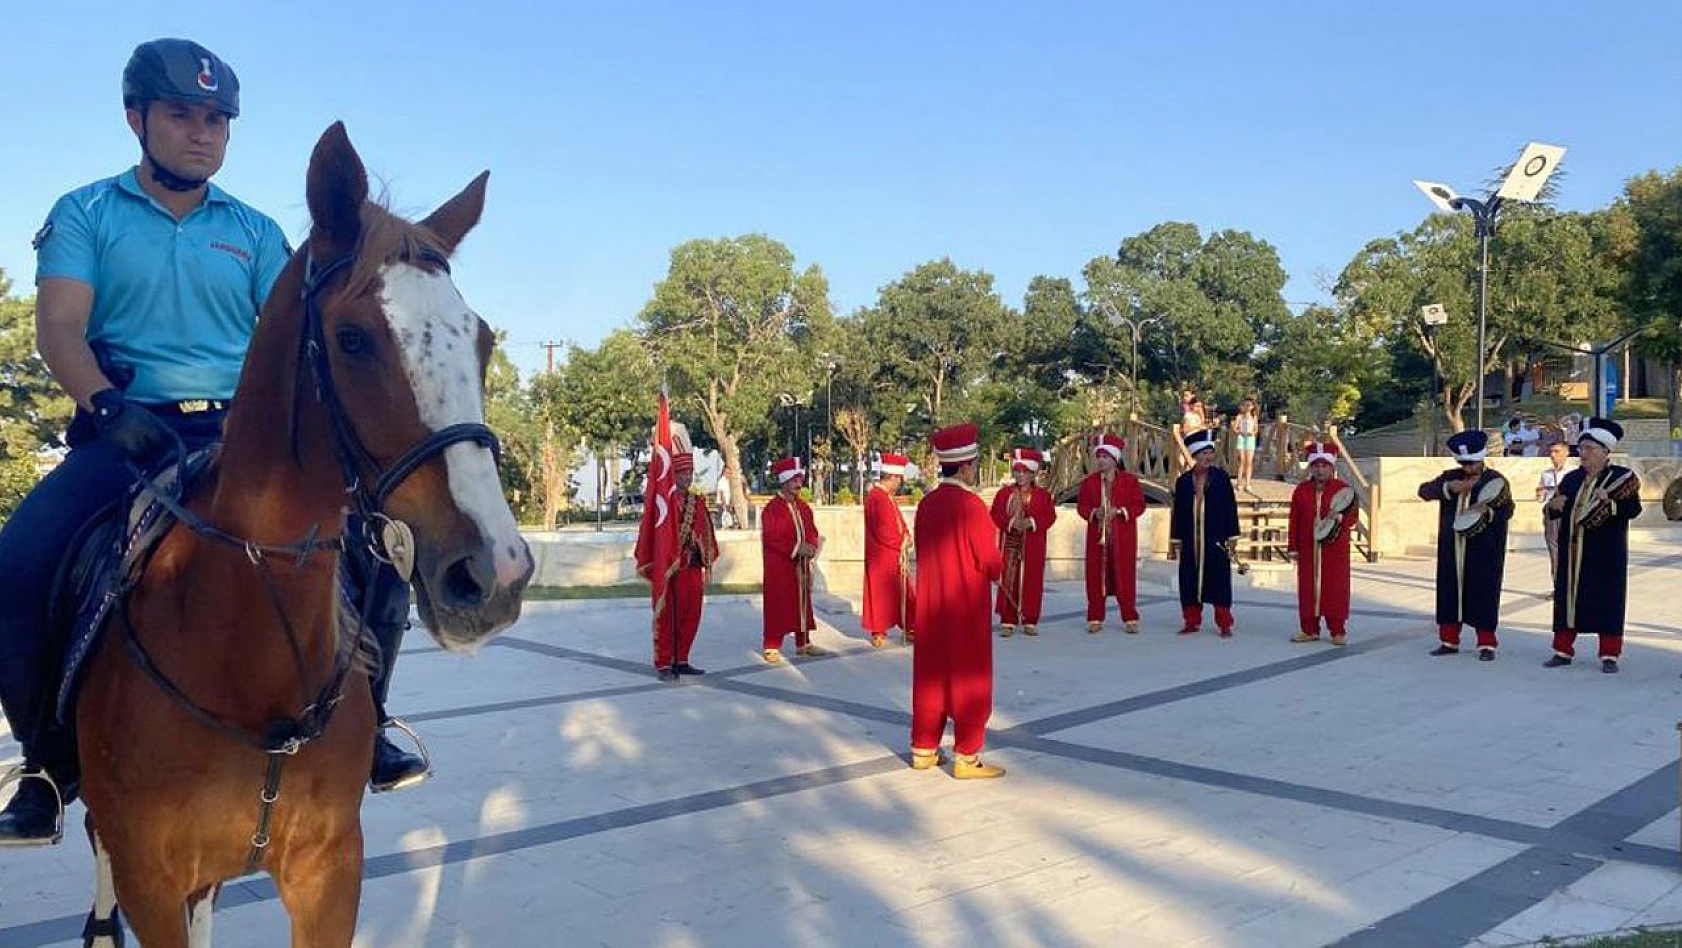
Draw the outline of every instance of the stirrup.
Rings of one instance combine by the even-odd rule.
[[[24,840],[0,841],[0,847],[9,848],[31,848],[55,845],[62,841],[64,824],[65,804],[62,792],[54,779],[44,768],[37,771],[29,771],[21,764],[8,769],[0,779],[0,790],[14,783],[21,785],[24,780],[33,779],[46,782],[53,792],[57,808],[52,835],[47,838]]]
[[[393,792],[417,785],[430,778],[433,772],[432,762],[428,748],[415,730],[402,719],[397,717],[389,717],[378,726],[380,731],[390,728],[395,728],[406,734],[416,747],[422,759],[423,767],[419,773],[382,787],[373,785],[370,781],[370,792],[377,793]]]

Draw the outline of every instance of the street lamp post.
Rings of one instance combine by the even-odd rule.
[[[1496,191],[1480,200],[1458,196],[1448,185],[1415,179],[1414,184],[1440,209],[1446,212],[1469,211],[1473,216],[1476,235],[1480,242],[1477,347],[1474,385],[1476,397],[1476,425],[1478,430],[1484,430],[1485,372],[1488,355],[1486,347],[1489,256],[1489,241],[1495,230],[1505,200],[1528,202],[1536,199],[1565,151],[1562,147],[1532,142],[1527,145]]]
[[[1119,325],[1124,324],[1129,328],[1131,347],[1130,376],[1130,397],[1131,403],[1130,420],[1137,418],[1138,410],[1137,377],[1138,373],[1138,349],[1142,332],[1142,327],[1154,321],[1154,316],[1141,321],[1122,315],[1114,305],[1107,301],[1100,301],[1099,305],[1113,323]]]

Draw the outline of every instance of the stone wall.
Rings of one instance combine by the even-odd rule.
[[[638,582],[634,561],[635,529],[626,525],[601,531],[530,532],[526,534],[537,562],[533,583],[542,586],[603,586]],[[820,506],[813,510],[818,528],[825,541],[816,565],[814,583],[819,589],[841,593],[862,588],[863,566],[863,507]],[[1047,579],[1052,581],[1079,580],[1084,572],[1084,525],[1072,505],[1061,506],[1048,538]],[[762,581],[761,547],[757,530],[719,531],[720,558],[712,580],[722,584],[756,584]],[[1166,510],[1152,506],[1139,523],[1141,559],[1168,551]],[[914,521],[914,508],[901,506],[908,523]],[[993,493],[989,490],[981,495],[989,501]]]

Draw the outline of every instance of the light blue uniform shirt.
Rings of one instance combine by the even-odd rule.
[[[72,278],[95,289],[86,338],[106,349],[114,363],[132,368],[136,375],[126,391],[129,398],[146,403],[232,398],[261,306],[291,252],[277,223],[211,184],[203,202],[180,221],[141,189],[134,169],[68,193],[55,204],[37,240],[37,278]]]

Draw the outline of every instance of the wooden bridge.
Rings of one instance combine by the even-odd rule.
[[[1288,532],[1289,503],[1293,490],[1307,473],[1299,460],[1303,443],[1324,438],[1338,447],[1337,474],[1355,489],[1361,511],[1353,535],[1354,550],[1369,562],[1378,560],[1373,545],[1375,512],[1378,508],[1378,487],[1367,482],[1333,429],[1325,431],[1292,423],[1283,416],[1260,428],[1254,466],[1255,477],[1247,490],[1237,492],[1242,533],[1238,558],[1243,562],[1284,564]],[[1124,467],[1140,478],[1149,504],[1171,505],[1173,483],[1191,464],[1177,425],[1167,429],[1132,418],[1064,438],[1051,449],[1046,485],[1060,503],[1074,502],[1080,480],[1094,469],[1088,444],[1094,434],[1113,433],[1125,438]],[[1217,431],[1218,464],[1232,473],[1238,465],[1229,431]]]

